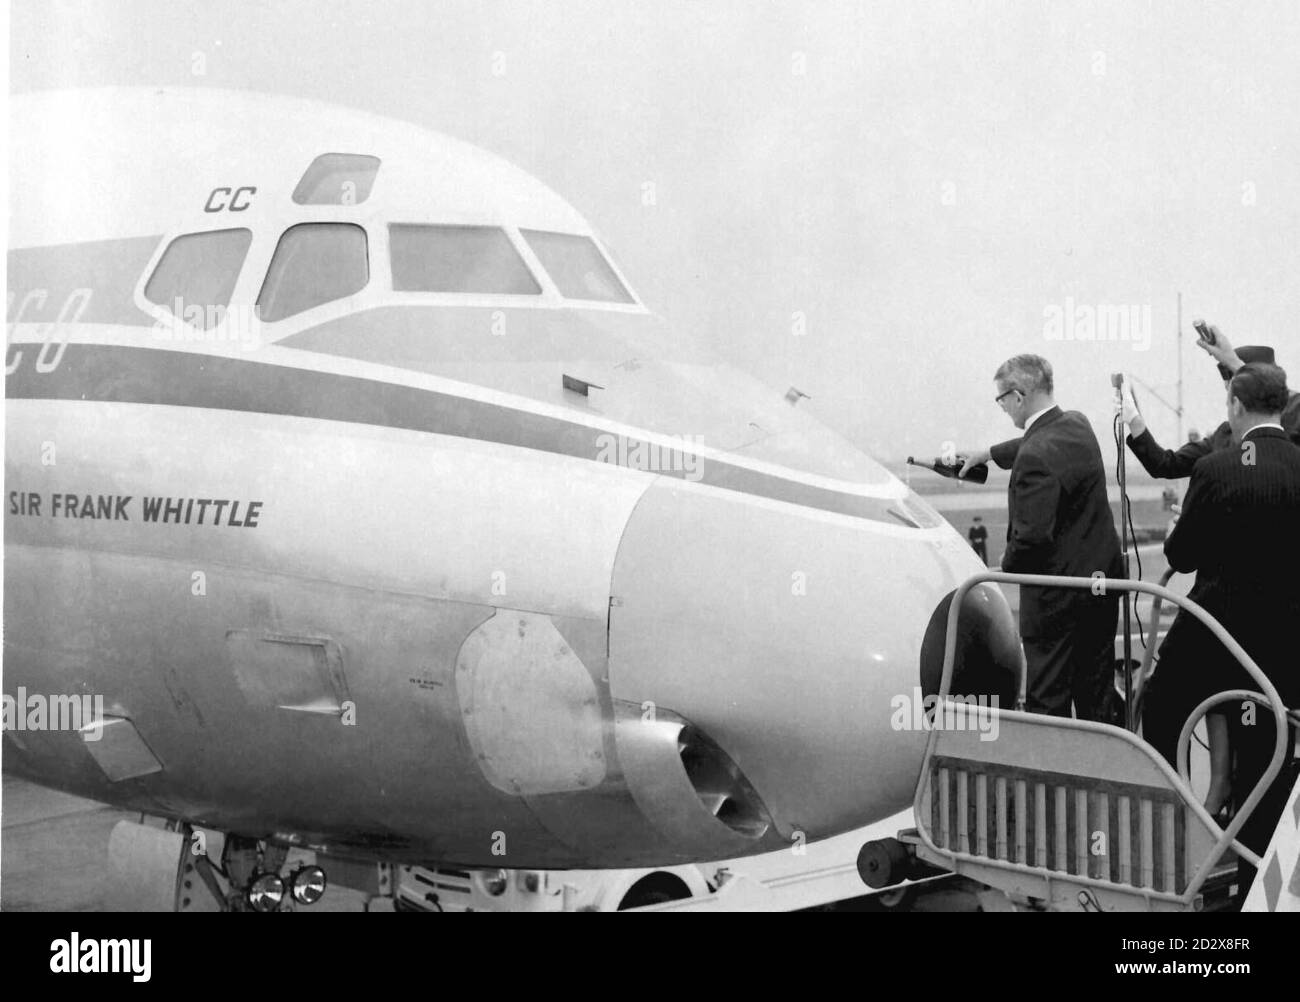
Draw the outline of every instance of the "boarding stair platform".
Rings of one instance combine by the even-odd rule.
[[[1099,588],[1099,579],[984,572],[959,586],[950,607],[943,674],[914,801],[917,828],[900,833],[897,844],[875,859],[904,851],[911,860],[957,874],[1000,892],[1014,909],[1080,911],[1194,911],[1222,898],[1240,855],[1258,867],[1261,860],[1235,837],[1293,752],[1298,714],[1287,712],[1270,680],[1216,619],[1191,600],[1167,589],[1168,575],[1158,584],[1126,579],[1105,579],[1106,590],[1151,593],[1156,616],[1161,601],[1181,606],[1207,626],[1249,673],[1259,691],[1229,690],[1205,700],[1190,716],[1180,736],[1177,773],[1152,746],[1120,726],[1024,712],[1026,681],[1022,663],[1017,709],[980,707],[950,694],[959,617],[966,591],[985,581],[1024,586]],[[1195,722],[1218,703],[1251,698],[1274,713],[1277,740],[1269,767],[1225,829],[1207,813],[1188,781],[1188,748]],[[1134,707],[1151,661],[1148,655],[1136,680]],[[975,713],[997,717],[962,726]]]

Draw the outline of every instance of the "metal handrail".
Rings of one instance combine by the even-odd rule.
[[[1254,857],[1249,849],[1236,842],[1235,836],[1280,773],[1287,755],[1289,734],[1286,709],[1275,687],[1245,650],[1210,613],[1189,598],[1174,593],[1165,586],[1138,580],[1007,573],[987,569],[968,578],[956,589],[949,608],[942,676],[936,700],[941,704],[947,702],[955,661],[958,623],[965,594],[978,583],[991,582],[1027,586],[1124,591],[1135,591],[1166,599],[1185,610],[1206,626],[1235,658],[1259,686],[1276,719],[1275,748],[1268,767],[1227,828],[1222,830],[1216,845],[1189,882],[1181,900],[1189,902],[1215,864],[1229,846]],[[1186,803],[1213,830],[1219,827],[1183,779],[1157,752],[1152,761],[1165,772]],[[1063,727],[1120,736],[1154,752],[1153,748],[1127,730],[1108,724],[1062,717],[1049,719]],[[912,805],[919,819],[923,814],[921,798],[927,776],[923,767]],[[918,826],[920,836],[935,853],[953,858],[964,854],[935,846],[922,826]],[[923,761],[931,760],[939,735],[938,727],[929,731]],[[1027,683],[1027,663],[1021,659],[1021,690]],[[1071,879],[1095,882],[1079,875],[1071,875]],[[1183,743],[1180,735],[1180,755]]]
[[[1266,702],[1267,698],[1260,693],[1244,689],[1232,689],[1213,694],[1198,704],[1186,720],[1180,733],[1176,750],[1176,760],[1180,777],[1190,785],[1190,740],[1196,724],[1216,705],[1234,700],[1251,700],[1257,702]],[[1243,804],[1243,810],[1239,810],[1224,831],[1235,838],[1248,816]],[[1234,847],[1238,853],[1244,855],[1249,863],[1258,868],[1261,864],[1259,856],[1248,848],[1236,843]],[[1283,723],[1283,738],[1290,736]]]

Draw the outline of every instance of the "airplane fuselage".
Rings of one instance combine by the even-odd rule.
[[[8,729],[4,765],[51,787],[199,825],[372,858],[519,867],[626,866],[733,857],[848,831],[909,803],[925,735],[891,727],[897,698],[914,692],[924,635],[943,597],[980,566],[960,536],[890,475],[772,392],[678,340],[636,299],[615,267],[590,263],[596,242],[578,216],[542,188],[445,206],[403,202],[396,180],[418,168],[472,177],[458,146],[433,154],[406,135],[342,119],[314,123],[282,109],[249,127],[251,149],[267,134],[281,139],[264,166],[241,156],[166,170],[160,204],[99,222],[80,240],[69,221],[20,223],[12,251],[5,466],[5,692],[102,696],[103,717],[91,731]],[[502,236],[527,267],[514,292],[484,292],[477,271],[462,293],[410,291],[399,253],[400,227],[429,229],[419,239]],[[156,288],[181,237],[239,232],[244,251],[224,302],[193,315]],[[293,312],[304,292],[279,282],[295,265],[285,246],[311,228],[362,249],[361,288]],[[382,160],[370,197],[303,205],[289,195],[314,157],[342,147]],[[158,99],[132,93],[126,107],[244,135],[226,96]],[[566,296],[560,233],[581,238],[591,302]]]

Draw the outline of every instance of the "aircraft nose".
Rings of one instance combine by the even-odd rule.
[[[612,584],[609,670],[611,695],[632,714],[645,709],[681,722],[721,751],[784,840],[815,839],[849,830],[905,808],[911,800],[926,736],[918,725],[922,711],[899,713],[900,701],[921,700],[921,655],[929,623],[958,582],[981,568],[967,546],[947,525],[928,530],[880,521],[829,518],[793,506],[755,504],[744,496],[658,484],[639,502],[621,541]],[[742,793],[736,799],[742,814],[749,809]]]

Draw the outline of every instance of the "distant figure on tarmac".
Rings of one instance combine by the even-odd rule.
[[[975,515],[971,526],[968,531],[968,538],[972,547],[983,563],[988,566],[987,546],[988,529],[982,524],[981,516]]]

